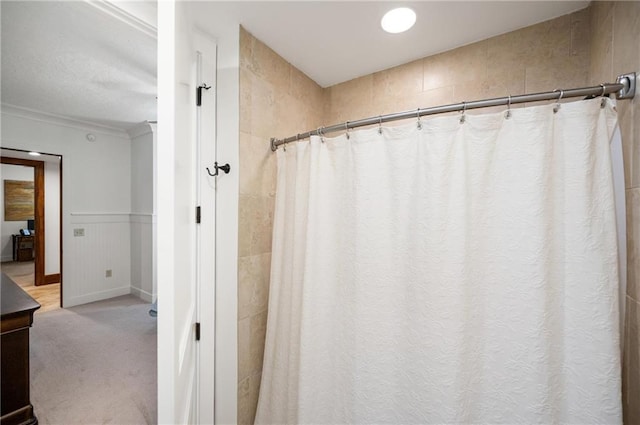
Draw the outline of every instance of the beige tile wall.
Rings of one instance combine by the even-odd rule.
[[[239,203],[238,326],[238,424],[253,424],[261,375],[266,323],[271,252],[271,239],[276,179],[276,168],[275,155],[271,152],[268,142],[271,137],[285,137],[303,129],[319,127],[322,120],[323,92],[319,86],[242,28],[240,38],[240,195]]]
[[[639,254],[640,240],[640,94],[631,101],[619,101],[618,108],[621,130],[623,136],[627,214],[628,283],[626,300],[625,349],[623,360],[623,399],[625,424],[640,424],[640,281],[640,258]],[[591,83],[596,84],[607,81],[614,81],[617,75],[633,71],[640,72],[640,2],[635,1],[627,2],[593,2],[590,8],[591,22],[591,56],[590,77]]]
[[[328,97],[325,107],[325,125],[388,113],[486,98],[583,86],[588,83],[590,44],[590,18],[588,9],[439,54],[333,86],[327,89]]]
[[[640,70],[640,2],[594,3],[589,8],[526,28],[323,89],[245,31],[241,29],[241,75],[240,79],[241,111],[241,164],[239,292],[239,423],[253,423],[262,366],[270,254],[270,240],[275,184],[275,163],[266,143],[271,136],[284,137],[321,126],[387,113],[484,98],[581,86],[614,80],[617,73]],[[640,241],[640,127],[639,96],[632,102],[620,102],[620,111],[625,147],[629,232],[629,280],[624,380],[625,419],[627,424],[640,424],[640,348],[640,284],[635,281],[640,259],[633,241]]]

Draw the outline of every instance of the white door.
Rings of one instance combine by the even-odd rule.
[[[197,226],[198,246],[197,254],[198,286],[198,304],[197,320],[201,323],[199,344],[197,344],[198,364],[198,424],[214,424],[214,408],[215,302],[215,284],[216,190],[217,178],[209,174],[215,173],[216,143],[216,105],[217,94],[216,77],[216,43],[206,35],[196,32],[194,38],[197,57],[197,83],[201,88],[201,101],[197,111],[199,158],[198,175],[198,206],[200,206],[200,222]],[[224,175],[224,170],[218,172]]]
[[[209,177],[204,167],[214,168],[215,143],[215,43],[191,29],[187,2],[158,2],[158,111],[157,186],[158,340],[158,423],[183,424],[213,423],[213,382],[214,358],[213,335],[214,301],[215,177]],[[202,85],[211,86],[209,90],[202,89],[202,106],[197,106],[197,88]],[[197,211],[199,206],[201,210],[199,221]]]

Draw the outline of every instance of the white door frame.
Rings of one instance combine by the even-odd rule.
[[[155,164],[157,169],[156,186],[157,242],[156,246],[157,272],[157,288],[159,309],[157,337],[158,345],[158,423],[170,423],[174,417],[175,388],[171,368],[175,361],[173,342],[174,338],[173,320],[174,314],[173,303],[168,300],[172,298],[174,269],[173,260],[173,249],[174,195],[173,191],[165,189],[173,187],[174,177],[173,167],[174,157],[174,106],[175,56],[175,4],[168,2],[158,2],[158,127]]]
[[[215,330],[203,325],[201,331],[202,341],[210,341],[206,334],[214,332],[215,365],[210,359],[208,364],[214,367],[215,375],[214,401],[200,389],[204,399],[199,405],[204,408],[210,402],[215,408],[215,423],[222,424],[237,423],[237,315],[238,207],[239,185],[238,175],[239,141],[239,25],[228,23],[222,26],[206,27],[206,32],[214,36],[217,46],[217,67],[216,84],[205,81],[218,90],[205,96],[214,96],[216,104],[216,130],[215,158],[221,164],[230,163],[232,173],[216,178],[215,216],[217,224],[215,230],[215,285],[206,288],[210,295],[202,294],[204,300],[216,296],[209,314],[215,314]],[[158,320],[158,423],[172,423],[174,416],[173,404],[176,397],[171,368],[177,361],[173,344],[175,340],[174,305],[166,296],[172,293],[176,284],[171,277],[174,271],[173,259],[174,251],[172,236],[174,213],[173,193],[167,193],[173,186],[173,150],[180,141],[173,138],[175,134],[172,85],[165,83],[175,81],[176,20],[176,1],[158,1],[158,137],[156,162],[157,166],[157,266],[158,294],[160,306]],[[188,6],[193,14],[200,12],[198,2]],[[211,159],[208,153],[203,153],[203,159],[211,169]],[[208,355],[202,354],[201,359],[209,359]],[[203,424],[206,416],[200,411]],[[203,218],[210,213],[203,211]],[[196,22],[192,14],[190,22]],[[212,234],[203,228],[202,232]]]
[[[194,31],[194,46],[198,53],[197,84],[211,87],[201,90],[201,104],[197,111],[199,123],[198,182],[198,199],[201,210],[198,232],[198,256],[197,260],[198,270],[198,321],[201,325],[200,332],[201,337],[197,347],[198,361],[198,424],[214,424],[215,354],[215,284],[216,254],[215,249],[216,227],[216,192],[217,177],[210,176],[207,168],[213,171],[216,158],[216,95],[217,91],[216,74],[216,45],[214,40],[200,32]]]
[[[196,85],[196,57],[185,5],[174,2],[158,2],[158,140],[156,156],[157,174],[157,248],[158,314],[158,423],[179,424],[197,423],[198,391],[197,345],[196,338],[198,279],[197,256],[198,243],[196,218],[198,161],[197,154],[195,89]]]

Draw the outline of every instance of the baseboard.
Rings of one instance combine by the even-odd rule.
[[[141,289],[133,286],[131,286],[130,291],[132,295],[136,296],[146,302],[151,303],[154,301],[154,295],[150,293]]]
[[[13,423],[25,425],[36,425],[38,422],[36,417],[34,414],[32,404],[27,405],[11,412],[4,414],[0,419],[1,423]]]
[[[72,307],[78,305],[86,304],[92,302],[99,301],[119,296],[131,294],[130,286],[125,286],[121,287],[102,291],[69,298],[64,300],[63,304],[65,308]]]
[[[46,275],[44,275],[44,283],[45,285],[48,284],[60,283],[61,276],[60,273]]]

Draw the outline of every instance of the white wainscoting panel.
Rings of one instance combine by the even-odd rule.
[[[131,214],[131,293],[148,302],[154,302],[156,298],[156,284],[153,271],[154,270],[153,259],[153,230],[155,222],[155,217],[151,214]]]
[[[130,215],[126,213],[72,213],[70,219],[70,227],[64,231],[69,233],[70,245],[70,252],[65,252],[65,256],[74,259],[64,271],[64,281],[65,307],[82,304],[131,293],[131,230]],[[111,270],[111,276],[107,278],[107,270]]]

